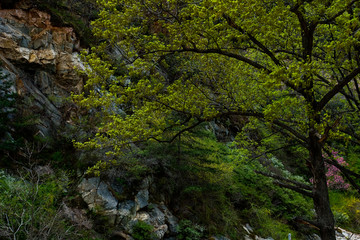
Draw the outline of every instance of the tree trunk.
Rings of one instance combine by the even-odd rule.
[[[322,148],[314,132],[310,134],[310,155],[311,169],[313,176],[314,181],[313,184],[314,188],[313,193],[313,200],[319,226],[321,239],[326,240],[336,240],[334,226],[334,218],[330,206],[326,175],[326,171],[324,161],[322,155]]]

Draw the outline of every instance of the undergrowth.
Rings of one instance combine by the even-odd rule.
[[[245,233],[242,226],[247,223],[254,227],[256,234],[266,237],[270,236],[276,239],[283,239],[290,234],[297,239],[302,239],[301,235],[291,228],[288,223],[297,216],[308,218],[312,217],[311,209],[313,204],[301,195],[274,185],[269,178],[257,174],[253,171],[263,168],[260,163],[248,161],[245,155],[231,145],[217,141],[214,134],[203,125],[191,132],[183,134],[180,139],[170,144],[149,143],[142,151],[140,156],[144,158],[157,158],[166,169],[161,171],[173,171],[170,175],[177,180],[173,181],[166,176],[166,190],[175,193],[176,201],[175,205],[179,205],[179,216],[184,219],[191,219],[194,223],[206,227],[204,232],[208,235],[222,234],[234,239],[242,239]]]

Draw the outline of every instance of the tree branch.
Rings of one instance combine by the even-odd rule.
[[[271,51],[260,42],[257,39],[234,22],[228,15],[224,14],[223,15],[223,16],[229,25],[230,26],[235,29],[242,33],[242,34],[246,34],[252,42],[258,46],[261,50],[269,56],[276,65],[281,65],[280,62]]]
[[[203,122],[205,121],[199,120],[198,122],[193,125],[190,126],[181,130],[174,135],[170,140],[160,140],[154,137],[150,137],[149,139],[153,139],[158,142],[165,143],[171,143],[179,136],[183,133],[188,131],[196,127],[202,123]]]
[[[307,138],[297,131],[289,126],[283,123],[278,120],[274,120],[273,123],[279,126],[280,127],[281,127],[288,131],[296,137],[306,143],[308,143],[309,142]]]
[[[318,21],[317,24],[328,24],[332,22],[338,17],[340,16],[349,8],[355,3],[359,1],[360,0],[355,0],[351,1],[347,6],[346,5],[344,9],[335,14],[331,17],[328,19],[322,21]]]
[[[355,69],[340,82],[331,89],[318,103],[316,109],[317,111],[321,111],[324,107],[335,95],[341,91],[343,87],[344,87],[355,77],[360,73],[360,67],[359,67]]]
[[[274,120],[272,123],[286,130],[300,140],[304,141],[302,142],[308,143],[308,139],[300,133],[288,125],[284,123],[279,120]],[[245,111],[241,112],[231,112],[223,114],[220,115],[224,116],[229,115],[250,116],[256,117],[258,118],[265,119],[265,117],[263,113],[254,112],[250,111]]]
[[[259,171],[255,170],[256,173],[269,177],[270,177],[274,179],[287,182],[295,185],[295,186],[304,190],[312,191],[314,189],[311,186],[300,182],[289,179],[286,178],[272,173],[268,173],[261,171]]]
[[[273,182],[281,187],[287,188],[294,191],[299,193],[305,196],[312,198],[314,197],[314,194],[311,192],[309,192],[307,191],[292,185],[283,183],[278,181],[275,181]]]
[[[183,47],[183,49],[175,50],[172,51],[175,52],[188,52],[203,53],[205,54],[210,53],[214,53],[218,54],[232,58],[239,60],[248,64],[256,68],[256,69],[263,70],[267,73],[271,73],[271,71],[264,66],[252,60],[241,55],[229,52],[219,49],[201,49],[193,48]]]

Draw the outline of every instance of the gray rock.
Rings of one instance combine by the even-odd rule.
[[[164,213],[160,210],[157,204],[153,204],[153,209],[149,212],[150,218],[150,223],[155,226],[157,226],[164,225],[166,222],[166,217]]]
[[[34,79],[34,83],[39,89],[43,93],[47,95],[48,95],[52,94],[53,80],[54,80],[50,74],[48,72],[44,71],[37,71],[35,74]]]
[[[159,207],[164,214],[165,216],[165,221],[169,228],[169,230],[170,234],[174,234],[177,233],[178,224],[178,220],[169,210],[164,204],[161,204]]]
[[[145,222],[149,224],[151,223],[150,220],[150,214],[147,212],[139,212],[136,214],[136,218],[134,219]]]
[[[134,217],[136,216],[135,203],[135,202],[131,200],[127,200],[127,201],[119,203],[117,207],[118,212],[120,216],[121,217]]]
[[[72,92],[79,92],[83,86],[82,77],[80,77],[74,69],[74,66],[78,66],[78,68],[84,70],[84,66],[81,62],[78,54],[73,52],[74,44],[77,40],[74,31],[68,27],[52,27],[50,20],[50,15],[36,10],[12,9],[2,12],[0,20],[0,57],[3,65],[13,73],[16,77],[16,91],[25,99],[26,105],[23,110],[24,116],[39,116],[36,126],[38,133],[44,137],[51,139],[64,134],[57,131],[58,128],[71,123],[70,117],[76,112],[75,108],[66,103],[65,98],[69,97]],[[33,72],[36,73],[34,77]]]
[[[346,230],[339,227],[337,227],[336,232],[336,239],[339,240],[349,240],[347,239],[356,240],[360,240],[360,234],[357,234]]]
[[[9,24],[9,21],[5,20],[7,19],[0,18],[0,37],[5,35],[5,33],[8,37],[10,34],[11,39],[15,42],[21,47],[23,47],[28,48],[31,40],[30,36],[29,36],[25,34],[19,29],[14,26],[14,24]],[[21,27],[24,27],[22,24]]]
[[[89,208],[94,210],[99,208],[103,210],[116,210],[118,203],[116,199],[109,190],[107,186],[104,182],[100,181],[100,178],[96,177],[93,178],[85,179],[84,178],[80,184],[79,183],[78,189],[83,199],[87,204]]]
[[[124,191],[123,185],[118,181],[116,179],[112,179],[111,183],[110,181],[110,186],[112,190],[116,192],[118,195],[119,193],[119,195],[123,193]]]
[[[42,37],[37,38],[32,42],[33,48],[34,49],[38,50],[39,49],[44,49],[48,47],[51,44],[52,40],[52,35],[48,32],[47,32],[41,36]]]
[[[163,239],[165,235],[170,236],[174,236],[176,233],[178,223],[178,219],[174,216],[164,204],[159,205],[155,204],[151,204],[147,211],[144,211],[145,207],[149,205],[148,201],[149,197],[149,192],[147,188],[144,188],[150,186],[151,179],[144,180],[141,186],[143,188],[139,190],[133,200],[128,200],[120,202],[113,195],[114,187],[121,192],[124,190],[121,187],[112,185],[110,186],[98,178],[91,178],[87,179],[83,179],[78,188],[84,200],[88,205],[90,209],[96,210],[101,214],[107,217],[109,223],[115,226],[119,226],[123,229],[131,233],[134,226],[138,221],[142,221],[154,227],[153,232],[156,240]]]
[[[162,211],[158,205],[154,204],[152,204],[152,209],[148,212],[143,211],[137,212],[136,217],[128,223],[127,229],[131,231],[132,227],[139,221],[142,221],[148,224],[153,226],[154,228],[153,232],[155,236],[155,239],[158,240],[163,239],[166,233],[169,233],[170,229],[168,224],[166,214]],[[165,208],[168,209],[165,206],[161,208]]]
[[[100,199],[102,199],[104,209],[109,210],[116,209],[118,204],[118,202],[117,200],[109,190],[107,184],[103,183],[105,182],[100,182],[99,187],[98,185],[97,193]]]
[[[154,233],[157,238],[157,240],[159,240],[163,239],[163,238],[168,230],[168,226],[166,224],[162,224],[164,225],[161,225],[157,227],[155,227],[153,233],[154,231]]]
[[[100,178],[92,178],[86,179],[84,178],[78,186],[78,190],[81,195],[83,199],[88,205],[90,209],[92,209],[96,206],[94,206],[96,196],[96,192],[97,188],[100,183]]]
[[[242,226],[243,228],[247,233],[247,234],[251,234],[253,231],[253,230],[249,224],[244,225]]]
[[[11,85],[9,89],[7,90],[11,93],[16,93],[15,83],[16,81],[16,75],[13,73],[2,67],[0,67],[0,71],[2,72],[2,75],[0,76],[4,77],[0,82],[0,86],[3,86],[4,83],[7,83]]]
[[[118,201],[109,189],[109,186],[105,182],[101,181],[99,177],[93,177],[95,178],[83,179],[82,182],[78,185],[78,189],[83,199],[87,204],[90,209],[94,210],[103,215],[107,217],[109,224],[114,225],[121,225],[126,226],[131,220],[135,218],[136,214],[135,201],[130,200],[119,202]]]
[[[135,197],[136,208],[136,212],[137,211],[147,206],[148,206],[149,195],[149,191],[146,189],[142,189],[144,190],[140,190]]]
[[[62,119],[62,114],[41,91],[34,85],[32,81],[28,76],[23,73],[21,73],[21,77],[24,88],[24,89],[28,94],[34,98],[35,102],[42,106],[46,114],[46,115],[51,122],[48,124],[58,127],[61,125]]]

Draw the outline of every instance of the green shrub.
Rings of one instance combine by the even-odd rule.
[[[333,212],[334,218],[336,225],[346,225],[348,222],[349,224],[350,218],[347,213],[343,212],[339,212],[335,210]]]
[[[252,165],[244,163],[244,164],[236,169],[237,174],[236,177],[236,190],[242,194],[243,201],[249,203],[257,208],[265,208],[270,210],[272,216],[278,218],[282,218],[286,220],[290,220],[297,216],[307,217],[311,217],[312,202],[310,201],[300,194],[288,189],[282,188],[274,184],[272,180],[268,177],[263,176],[254,172],[254,170],[260,170],[264,168],[259,164],[253,163]]]
[[[40,178],[32,179],[28,177],[15,178],[7,174],[4,171],[0,171],[0,232],[0,236],[7,237],[13,239],[25,239],[29,240],[36,239],[71,239],[71,235],[73,231],[71,231],[72,226],[68,225],[62,218],[60,214],[60,208],[59,201],[64,189],[55,178],[41,179]]]
[[[189,220],[181,220],[177,228],[178,236],[177,234],[177,239],[184,240],[199,240],[204,236],[204,232],[205,228],[199,225],[193,223]]]
[[[338,191],[333,191],[335,190],[329,192],[330,201],[335,220],[337,225],[348,229],[355,232],[360,232],[360,200],[358,197],[356,192],[346,191],[348,192]]]
[[[256,234],[263,237],[270,237],[276,240],[280,240],[287,239],[289,232],[293,237],[293,239],[301,239],[301,236],[297,233],[295,231],[291,230],[289,226],[283,222],[275,219],[271,215],[271,210],[264,208],[258,208],[253,206],[247,212],[249,219],[249,223],[254,229]]]
[[[253,215],[259,215],[258,211],[268,211],[266,216],[268,220],[267,224],[273,221],[276,228],[276,236],[284,236],[291,232],[293,236],[297,235],[285,224],[297,216],[312,218],[312,202],[301,195],[288,189],[282,188],[274,184],[270,178],[258,174],[253,170],[261,170],[266,171],[261,164],[254,161],[250,162],[241,150],[217,141],[212,132],[207,130],[203,125],[190,133],[184,133],[181,137],[181,141],[169,145],[152,143],[141,153],[147,157],[158,158],[159,162],[166,163],[169,170],[176,172],[180,178],[170,187],[170,181],[167,177],[165,185],[172,189],[177,189],[177,199],[184,208],[190,210],[182,212],[179,217],[193,220],[196,216],[196,221],[205,226],[208,234],[224,234],[234,239],[242,239],[242,231],[241,222],[248,222],[257,227],[263,229],[261,233],[272,233],[272,225],[266,226],[264,221]],[[273,164],[283,176],[297,181],[304,182],[303,178],[289,173],[277,158],[272,158]],[[180,161],[173,160],[180,157]]]
[[[150,240],[154,239],[153,232],[152,234],[153,228],[153,226],[146,223],[147,222],[142,221],[138,221],[133,227],[133,232],[132,237],[136,240]]]

